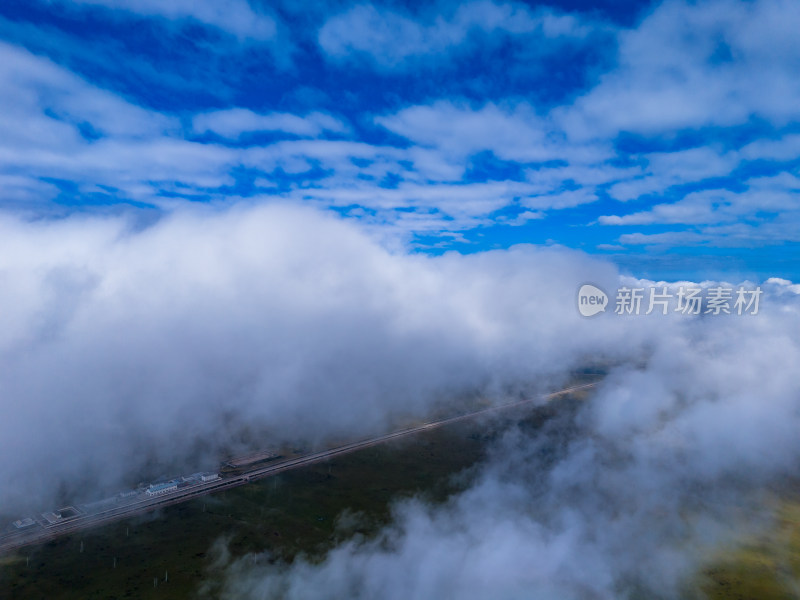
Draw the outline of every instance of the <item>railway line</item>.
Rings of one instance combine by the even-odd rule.
[[[37,519],[36,524],[23,529],[0,534],[0,554],[8,553],[22,547],[42,543],[72,533],[110,523],[164,507],[232,488],[289,470],[328,460],[332,458],[428,430],[527,405],[593,387],[595,382],[569,387],[546,395],[490,407],[476,411],[419,425],[297,457],[283,459],[236,474],[206,482],[199,482],[156,497],[139,498],[120,505],[90,513],[84,513],[56,523],[47,523]]]

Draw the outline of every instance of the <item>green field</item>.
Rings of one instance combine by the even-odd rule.
[[[709,600],[790,600],[800,598],[800,501],[794,500],[782,501],[777,509],[777,519],[775,525],[767,531],[732,548],[725,549],[716,556],[705,572],[702,588]]]
[[[258,561],[291,561],[300,553],[315,556],[355,533],[371,536],[390,519],[392,502],[421,493],[428,501],[439,502],[468,485],[473,467],[480,462],[495,435],[511,421],[524,420],[523,427],[535,429],[558,412],[574,410],[587,395],[587,391],[534,410],[527,409],[504,415],[503,420],[459,423],[254,482],[248,485],[34,547],[23,549],[13,555],[0,557],[0,599],[155,599],[195,597],[203,585],[212,597],[222,575],[216,549],[225,548],[232,558],[245,557]],[[711,557],[686,597],[716,600],[770,600],[800,598],[800,500],[780,502],[775,527]],[[341,515],[348,515],[348,527],[342,527]]]
[[[211,549],[215,542],[223,541],[234,558],[260,552],[259,560],[291,561],[298,552],[314,555],[325,551],[345,535],[374,533],[389,519],[392,501],[420,493],[433,502],[444,500],[468,482],[469,468],[479,462],[501,424],[483,421],[459,423],[278,475],[215,495],[166,508],[158,512],[67,537],[36,547],[26,548],[0,562],[0,598],[18,600],[47,598],[118,599],[192,598],[201,584],[212,587],[218,578]],[[572,402],[564,399],[553,405],[529,413],[528,421],[534,425]],[[356,525],[343,532],[336,519],[343,514],[356,515]]]

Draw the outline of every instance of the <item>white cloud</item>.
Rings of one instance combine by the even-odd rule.
[[[704,244],[712,241],[712,236],[694,231],[674,231],[668,232],[647,234],[639,232],[621,235],[618,240],[623,244],[657,246],[692,246]]]
[[[341,120],[324,113],[314,112],[301,116],[288,113],[275,113],[261,114],[242,108],[231,109],[198,114],[193,119],[193,127],[196,132],[201,133],[212,132],[225,138],[234,139],[240,138],[244,134],[262,132],[280,132],[305,137],[318,137],[324,132],[336,133],[340,134],[350,132],[349,126]]]
[[[793,366],[800,358],[799,342],[793,334],[800,321],[800,297],[787,280],[768,280],[759,315],[688,319],[638,319],[649,345],[637,364],[615,367],[591,399],[532,431],[528,426],[506,432],[467,490],[433,507],[418,499],[397,504],[392,522],[373,539],[355,537],[314,558],[253,568],[250,561],[237,560],[228,567],[222,598],[305,598],[309,597],[394,598],[513,598],[608,599],[633,596],[681,598],[693,595],[701,573],[718,549],[745,541],[770,522],[771,506],[764,506],[764,486],[782,486],[800,464],[800,381]]]
[[[800,83],[795,75],[800,59],[800,42],[794,33],[800,25],[800,10],[797,3],[787,0],[767,0],[745,3],[723,0],[694,4],[673,0],[661,4],[634,29],[620,32],[618,67],[602,77],[599,84],[572,106],[558,110],[559,120],[575,139],[613,136],[622,131],[653,135],[712,126],[732,126],[744,124],[754,115],[781,126],[800,117]]]
[[[661,135],[682,128],[734,125],[753,116],[779,124],[791,115],[790,104],[755,95],[755,83],[794,98],[794,79],[782,84],[796,53],[784,23],[775,22],[782,6],[790,23],[797,12],[775,0],[743,6],[717,2],[694,6],[672,1],[655,8],[636,28],[620,31],[620,63],[573,105],[550,110],[519,98],[473,106],[462,100],[440,100],[373,117],[372,122],[404,139],[406,143],[377,145],[354,139],[348,123],[327,113],[255,112],[241,107],[190,115],[188,132],[178,119],[140,106],[91,84],[50,61],[8,44],[1,47],[0,82],[7,91],[0,103],[1,199],[6,205],[36,200],[36,191],[51,198],[55,189],[42,178],[65,179],[81,193],[98,193],[170,207],[182,197],[228,203],[239,199],[230,193],[243,166],[255,176],[256,192],[340,207],[347,201],[358,202],[377,222],[419,224],[428,231],[438,217],[442,231],[453,232],[485,222],[502,206],[519,202],[540,217],[547,210],[568,208],[594,201],[606,186],[609,196],[625,202],[646,195],[667,196],[670,201],[629,215],[602,215],[601,224],[668,224],[716,225],[714,232],[703,230],[702,238],[729,233],[732,218],[746,218],[748,227],[775,233],[797,223],[789,202],[796,189],[776,184],[749,182],[749,191],[673,199],[676,186],[735,175],[743,160],[791,160],[796,136],[745,145],[739,153],[717,144],[674,151],[616,155],[613,138],[622,130]],[[329,21],[321,30],[338,34],[332,52],[399,52],[376,60],[396,65],[488,34],[532,36],[529,41],[583,36],[607,26],[510,3],[473,2],[437,16],[425,11],[417,18],[363,4]],[[159,4],[129,0],[122,7],[141,14],[213,21],[217,13],[205,4]],[[474,167],[482,178],[480,156],[486,152],[518,171],[502,177],[523,182],[493,181],[470,184],[465,177]],[[255,132],[303,138],[257,146]],[[224,139],[219,143],[201,144],[187,141],[183,136],[210,132]],[[236,3],[229,17],[235,21],[249,15],[250,4]],[[396,214],[400,208],[414,210],[413,217]],[[247,148],[234,147],[233,140],[250,142]],[[29,181],[21,186],[18,174],[25,173]],[[397,37],[397,44],[383,44],[382,40]],[[772,50],[784,43],[785,54]],[[736,240],[749,230],[738,228]],[[774,40],[765,32],[774,25]],[[758,36],[745,31],[751,23]],[[776,217],[763,212],[787,212]]]
[[[121,10],[149,17],[159,17],[172,20],[190,19],[228,32],[242,39],[268,40],[276,36],[277,26],[274,17],[255,11],[247,0],[228,0],[224,2],[216,2],[212,0],[171,0],[167,2],[159,0],[69,0],[69,3],[77,5],[101,6],[115,10]]]
[[[731,202],[732,193],[724,191],[691,193],[678,202],[657,204],[649,211],[644,211],[622,216],[601,216],[598,222],[608,225],[677,224],[691,224],[716,223],[735,220],[736,216],[724,208]]]
[[[796,294],[796,295],[800,295],[800,284],[794,284],[790,281],[782,278],[773,277],[766,280],[766,284],[775,286],[778,290],[785,291]]]
[[[624,201],[635,200],[647,195],[655,193],[663,193],[665,190],[664,182],[659,178],[650,175],[631,179],[624,180],[614,184],[608,190],[608,195],[617,200]]]
[[[527,181],[541,185],[550,190],[559,188],[566,182],[588,186],[595,186],[612,182],[627,177],[636,175],[640,169],[631,167],[621,168],[602,163],[592,164],[582,164],[578,163],[565,166],[543,166],[537,169],[527,169]]]
[[[533,192],[528,184],[508,181],[493,182],[469,184],[402,183],[392,190],[372,185],[350,186],[332,189],[328,187],[314,188],[299,188],[293,195],[300,198],[318,200],[323,205],[345,206],[355,204],[375,209],[413,208],[441,211],[437,227],[447,226],[441,221],[442,216],[454,219],[448,228],[458,230],[476,226],[472,219],[483,217],[512,203],[515,199],[524,198]],[[531,201],[531,206],[539,209],[560,208],[565,201],[562,197],[542,197]]]
[[[521,204],[530,208],[541,209],[563,209],[593,202],[597,200],[597,194],[590,188],[582,188],[580,189],[556,192],[549,194],[532,196],[521,199]]]
[[[800,154],[800,135],[785,135],[779,139],[773,140],[762,139],[751,143],[743,147],[740,152],[743,157],[752,160],[775,160],[780,161],[795,160]]]
[[[408,157],[403,150],[390,146],[378,146],[356,141],[342,140],[323,140],[309,139],[280,141],[266,146],[248,148],[241,152],[241,163],[269,173],[278,168],[290,173],[300,165],[299,160],[309,164],[316,163],[332,173],[329,177],[318,184],[335,189],[341,187],[347,188],[359,183],[359,175],[369,175],[379,178],[389,170],[400,172],[408,171],[397,162]]]
[[[745,181],[747,188],[740,191],[717,189],[702,190],[688,194],[678,201],[655,204],[650,210],[637,212],[626,215],[604,215],[599,217],[599,223],[606,225],[697,225],[702,226],[698,231],[649,234],[636,233],[623,235],[619,240],[631,244],[675,243],[693,244],[699,242],[719,245],[742,244],[772,244],[798,238],[792,231],[800,226],[800,209],[796,199],[800,191],[800,178],[785,172],[775,176],[751,178]]]
[[[415,140],[410,148],[379,146],[356,141],[311,139],[278,141],[268,145],[233,148],[221,144],[191,142],[182,138],[178,120],[134,105],[89,84],[60,67],[20,49],[6,45],[7,65],[3,78],[15,94],[0,125],[6,131],[5,144],[0,140],[0,154],[9,173],[22,170],[35,178],[50,177],[76,182],[83,193],[107,193],[172,209],[176,202],[171,196],[206,198],[223,202],[238,201],[219,189],[236,183],[231,173],[239,165],[261,171],[256,180],[259,190],[319,206],[338,206],[358,203],[371,210],[383,211],[374,221],[394,225],[405,236],[413,225],[430,232],[437,219],[441,230],[454,231],[484,223],[487,215],[520,198],[537,196],[535,209],[560,208],[576,204],[575,193],[552,195],[563,187],[560,178],[602,181],[601,171],[575,164],[536,182],[491,182],[469,185],[461,181],[471,154],[489,149],[505,160],[544,159],[567,152],[548,140],[541,120],[526,105],[502,109],[491,104],[477,111],[448,104],[412,108],[380,121]],[[349,125],[326,114],[313,112],[303,116],[281,113],[258,114],[243,108],[197,114],[193,121],[194,133],[212,132],[227,139],[239,139],[248,133],[271,131],[303,137],[348,133]],[[322,178],[283,191],[274,183],[273,173],[300,175],[317,167]],[[5,179],[8,184],[3,201],[8,205],[30,195],[21,194],[17,180]],[[395,190],[381,187],[386,176],[398,178]],[[398,208],[415,208],[422,211],[414,215],[395,213]],[[81,128],[88,128],[94,135],[85,138]],[[434,138],[427,130],[437,124]],[[580,202],[594,197],[586,192]]]
[[[650,172],[657,176],[661,177],[665,188],[670,184],[696,182],[709,178],[729,175],[738,163],[738,155],[734,152],[722,152],[714,148],[708,146],[672,152],[664,152],[643,154],[643,158],[647,160]]]
[[[563,159],[580,164],[602,160],[610,155],[609,150],[601,145],[571,145],[556,132],[548,120],[538,115],[531,105],[521,103],[511,106],[499,106],[491,102],[478,109],[445,101],[440,101],[432,105],[408,107],[393,115],[375,118],[377,124],[424,147],[438,148],[448,156],[462,160],[471,155],[485,151],[491,151],[500,159],[522,162],[542,162]]]
[[[177,128],[178,121],[138,107],[109,92],[91,85],[65,69],[42,57],[37,56],[19,47],[0,42],[0,82],[5,91],[0,100],[0,126],[2,133],[0,144],[11,149],[25,150],[39,147],[54,150],[72,148],[82,142],[79,126],[88,126],[94,134],[102,136],[117,136],[129,138],[142,138]]]
[[[606,348],[607,340],[624,334],[613,327],[585,323],[571,305],[576,283],[590,278],[602,285],[615,280],[614,267],[568,251],[527,248],[469,256],[430,257],[388,252],[351,225],[313,211],[279,206],[179,210],[143,231],[131,231],[126,220],[78,217],[28,223],[6,216],[0,217],[0,390],[11,407],[0,424],[0,455],[18,457],[0,464],[0,498],[7,510],[38,496],[50,501],[59,481],[116,486],[154,455],[188,469],[199,460],[214,460],[221,444],[235,444],[236,427],[247,423],[279,438],[284,434],[307,439],[381,431],[400,415],[423,415],[440,399],[478,388],[493,397],[506,385],[527,385],[559,375],[591,348]],[[579,350],[560,343],[565,326],[581,331]],[[199,436],[213,451],[205,458],[192,455]],[[634,344],[635,331],[625,335]]]
[[[589,31],[577,19],[568,15],[558,15],[546,10],[531,12],[524,5],[478,1],[460,5],[453,15],[439,15],[423,24],[420,19],[384,8],[380,10],[371,4],[361,4],[340,15],[330,18],[319,31],[318,41],[322,49],[333,59],[342,59],[357,55],[364,55],[383,68],[407,67],[412,61],[423,57],[437,59],[443,53],[451,52],[468,43],[470,35],[474,33],[520,35],[534,35],[542,42],[565,36],[582,37]]]
[[[0,190],[2,191],[3,199],[6,203],[18,202],[23,205],[29,203],[38,203],[50,200],[57,195],[58,191],[55,185],[36,179],[38,178],[19,175],[6,175],[0,174]]]
[[[18,173],[25,173],[29,181],[53,178],[74,182],[80,189],[98,190],[97,185],[106,186],[127,199],[154,201],[164,191],[176,185],[191,193],[193,188],[214,188],[234,182],[228,172],[238,161],[236,152],[221,146],[188,142],[177,136],[181,131],[179,119],[139,107],[107,91],[91,85],[62,67],[16,46],[0,44],[0,85],[7,91],[0,100],[0,198],[5,204],[22,200]],[[36,187],[45,195],[25,194],[32,203],[53,195],[53,187],[37,183]]]
[[[608,191],[609,195],[618,200],[624,201],[635,200],[644,195],[656,193],[664,193],[672,186],[701,182],[708,178],[729,176],[738,165],[740,160],[738,153],[729,151],[725,152],[709,146],[704,146],[679,151],[647,153],[639,155],[640,160],[645,163],[638,177],[622,180],[611,186]]]

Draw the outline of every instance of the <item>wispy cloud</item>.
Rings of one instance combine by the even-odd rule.
[[[248,0],[229,0],[223,4],[209,0],[175,0],[168,2],[162,2],[158,0],[66,0],[60,4],[69,5],[78,5],[102,7],[116,11],[120,10],[143,16],[174,20],[191,20],[204,25],[220,29],[236,36],[241,39],[269,40],[277,35],[277,26],[274,18],[270,15],[254,10]]]
[[[384,7],[377,7],[373,4],[360,4],[341,14],[330,18],[319,31],[319,44],[329,57],[340,60],[356,57],[365,57],[382,68],[405,68],[412,64],[420,65],[420,59],[439,61],[449,53],[457,53],[462,45],[468,45],[477,35],[488,36],[493,35],[526,36],[533,42],[544,43],[562,37],[585,37],[591,30],[577,18],[549,10],[530,11],[525,5],[510,3],[497,3],[485,0],[462,4],[448,16],[430,14],[429,19],[423,15],[422,19]]]
[[[341,120],[330,115],[318,112],[314,112],[302,117],[287,113],[279,113],[259,114],[246,109],[237,108],[200,114],[193,117],[193,129],[198,133],[213,133],[226,138],[238,139],[247,134],[263,132],[279,132],[304,137],[317,137],[324,132],[340,134],[348,133],[350,129],[348,125]]]

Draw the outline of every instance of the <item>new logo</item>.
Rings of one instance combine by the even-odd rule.
[[[608,296],[603,290],[591,284],[584,284],[579,288],[578,295],[578,309],[581,315],[586,317],[590,317],[605,311],[608,304]]]

